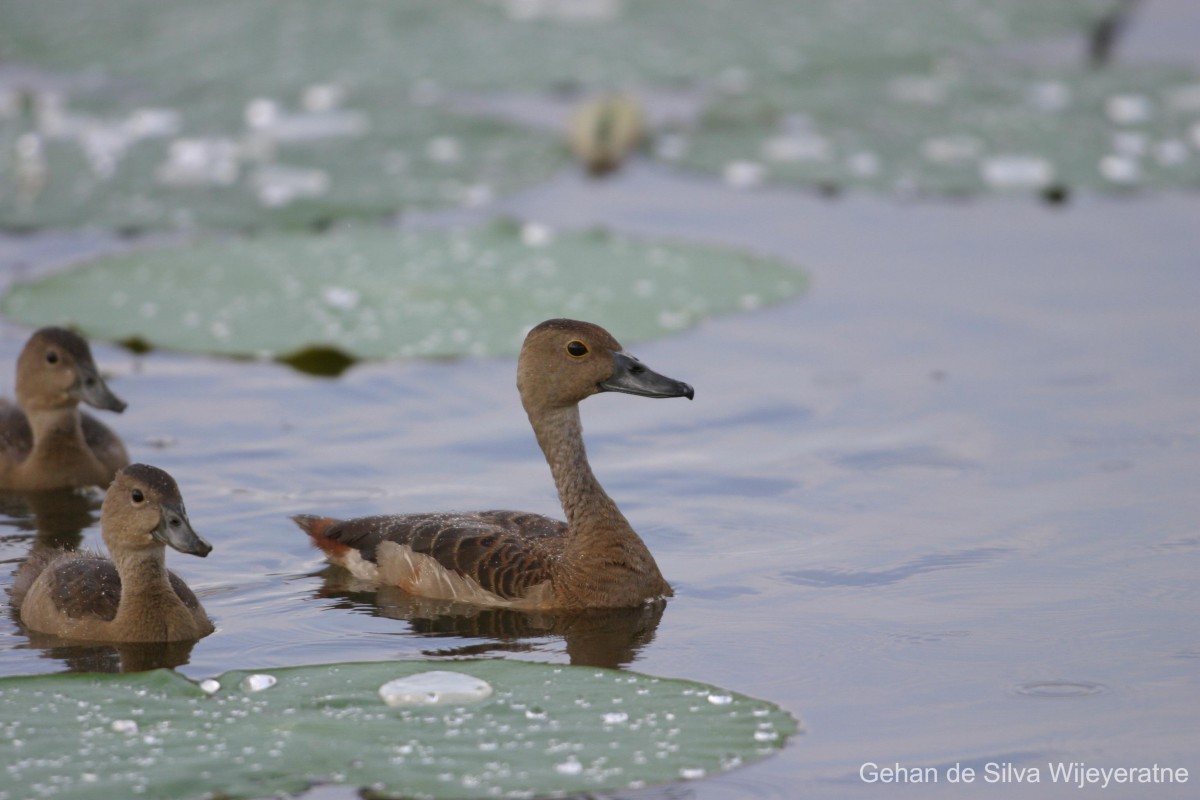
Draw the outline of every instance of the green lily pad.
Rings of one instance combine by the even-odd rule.
[[[61,109],[53,108],[53,93],[35,94],[34,106],[51,108],[0,120],[0,182],[13,190],[0,193],[0,224],[15,228],[101,226],[130,230],[212,228],[251,230],[266,227],[323,226],[334,220],[352,218],[376,219],[413,208],[476,206],[551,176],[567,162],[565,150],[553,136],[524,130],[496,120],[473,119],[412,101],[408,90],[359,94],[335,84],[320,84],[272,95],[247,94],[246,88],[226,89],[219,105],[211,98],[165,98],[154,94],[137,104],[103,94],[98,113],[77,108],[74,95]]]
[[[676,136],[661,152],[687,167],[722,175],[733,184],[784,183],[936,193],[953,193],[1011,189],[1041,191],[1054,187],[1112,189],[1154,186],[1200,186],[1200,76],[1184,68],[1150,67],[1099,70],[1083,68],[1036,69],[993,61],[922,58],[848,60],[839,71],[801,70],[788,81],[773,77],[712,102],[696,131]]]
[[[1120,0],[961,0],[950,4],[939,0],[691,0],[685,5],[673,0],[546,0],[469,0],[457,4],[431,0],[356,0],[332,5],[321,0],[108,0],[0,0],[5,29],[0,32],[0,49],[9,61],[30,63],[67,74],[89,71],[134,82],[130,90],[201,94],[247,81],[269,93],[286,92],[313,82],[339,78],[361,87],[406,87],[416,80],[453,89],[548,88],[572,85],[594,88],[713,80],[732,69],[763,75],[804,64],[840,62],[859,53],[893,57],[1081,33],[1113,11]]]
[[[497,660],[493,661],[352,663],[271,670],[268,675],[232,672],[198,685],[166,669],[126,675],[67,674],[0,679],[0,746],[4,791],[19,796],[97,800],[140,796],[249,798],[297,792],[322,782],[367,787],[377,796],[432,798],[473,796],[528,797],[620,790],[712,775],[773,754],[799,729],[795,718],[773,704],[701,684],[618,671]],[[379,693],[385,683],[432,670],[456,672],[461,683],[487,682],[490,694],[470,687],[449,702],[389,705]]]
[[[625,239],[605,232],[554,232],[541,226],[501,223],[460,231],[362,229],[317,236],[275,234],[244,240],[207,241],[172,249],[134,251],[98,260],[71,271],[13,287],[0,303],[0,312],[28,325],[62,324],[75,326],[91,337],[116,341],[134,340],[158,347],[236,355],[281,357],[312,347],[335,348],[356,358],[478,356],[516,353],[529,327],[549,317],[585,318],[610,328],[621,340],[637,341],[681,329],[709,316],[768,305],[796,294],[805,286],[802,273],[786,264],[726,249]]]
[[[9,67],[0,73],[0,186],[0,226],[17,227],[101,225],[116,228],[250,228],[316,225],[343,218],[387,215],[414,208],[472,205],[543,180],[566,163],[566,149],[549,133],[452,113],[452,93],[463,90],[649,87],[721,88],[750,94],[716,102],[681,160],[691,167],[789,181],[955,189],[965,182],[955,165],[927,164],[916,156],[933,136],[932,150],[962,161],[981,146],[987,153],[1060,159],[1082,132],[1090,139],[1108,130],[1049,115],[1051,135],[1029,141],[1010,96],[991,97],[987,75],[1010,66],[994,62],[960,86],[965,105],[907,106],[875,102],[892,80],[973,51],[1073,33],[1080,38],[1115,8],[1118,0],[962,0],[948,5],[944,0],[691,0],[530,3],[519,0],[357,0],[349,3],[297,0],[0,0],[0,56]],[[1138,141],[1125,136],[1113,160],[1089,144],[1090,172],[1104,162],[1108,182],[1187,183],[1195,173],[1178,167],[1189,158],[1186,123],[1171,123]],[[1039,165],[1010,160],[997,166],[1020,177]],[[1132,90],[1149,94],[1168,88],[1155,76]],[[809,121],[823,144],[793,124],[798,115]],[[1067,82],[1086,95],[1090,80],[1081,75]],[[679,144],[659,148],[666,157],[679,159]],[[908,88],[928,86],[919,73]],[[970,175],[990,174],[971,163]]]

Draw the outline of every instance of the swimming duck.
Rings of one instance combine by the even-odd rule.
[[[531,513],[502,511],[374,516],[343,521],[308,515],[292,517],[331,561],[374,583],[395,585],[414,595],[499,607],[572,610],[593,607],[623,607],[674,594],[646,546],[598,482],[589,465],[584,447],[578,403],[597,392],[614,391],[649,397],[693,397],[693,387],[651,371],[632,356],[603,328],[584,322],[556,318],[539,324],[528,333],[518,359],[517,384],[524,408],[552,472],[567,522]]]
[[[130,462],[121,440],[102,423],[78,410],[80,400],[100,409],[122,412],[127,405],[112,392],[100,376],[86,340],[74,332],[58,327],[45,327],[32,334],[17,361],[16,390],[17,405],[0,399],[0,489],[30,491],[89,486],[108,486],[117,470]]]
[[[113,559],[109,560],[96,553],[40,550],[34,553],[20,568],[10,592],[23,624],[30,629],[66,638],[116,642],[146,642],[196,640],[215,630],[199,601],[182,579],[165,568],[165,545],[169,545],[180,552],[205,557],[212,547],[191,528],[176,481],[161,468],[134,463],[120,470],[108,490],[101,509],[101,533]]]

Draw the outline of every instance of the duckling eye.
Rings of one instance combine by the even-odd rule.
[[[578,340],[573,340],[566,345],[566,350],[571,357],[580,358],[584,356],[589,352],[587,346],[582,342]]]
[[[144,496],[141,490],[138,489],[134,489],[131,494],[131,498],[134,503],[139,504],[144,501]]]
[[[54,364],[58,363],[59,359],[58,354],[54,351],[47,351],[45,358],[46,362],[50,364]]]

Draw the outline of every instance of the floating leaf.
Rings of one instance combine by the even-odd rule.
[[[793,716],[769,703],[696,683],[618,671],[497,660],[493,661],[355,663],[273,669],[271,686],[263,674],[228,673],[202,687],[169,670],[123,675],[68,674],[0,679],[0,750],[4,790],[16,796],[97,800],[140,796],[251,798],[298,792],[321,782],[370,787],[374,795],[432,798],[474,796],[521,797],[613,791],[712,775],[772,754],[799,729]],[[431,670],[457,672],[463,682],[491,687],[455,704],[388,706],[379,689],[397,679]]]
[[[1200,78],[1185,68],[1034,69],[985,58],[977,60],[940,58],[935,54],[905,59],[866,58],[848,58],[838,71],[801,70],[787,80],[780,77],[755,82],[710,104],[697,131],[670,139],[673,150],[661,154],[682,165],[720,175],[732,184],[795,183],[840,188],[872,188],[907,192],[952,193],[998,190],[1053,191],[1056,187],[1125,188],[1157,185],[1200,186]]]
[[[156,110],[119,102],[103,103],[101,114],[82,113],[73,107],[0,121],[0,182],[16,189],[0,193],[0,222],[11,227],[102,225],[120,229],[215,228],[246,230],[272,226],[321,228],[340,218],[379,218],[415,207],[469,207],[550,176],[567,162],[564,150],[555,138],[493,120],[473,119],[432,107],[418,107],[401,91],[388,96],[347,94],[345,109],[297,112],[286,108],[301,90],[263,100],[229,89],[220,107],[187,106],[170,132],[146,133],[137,121]],[[51,104],[53,93],[34,93],[36,107]]]
[[[610,328],[621,340],[636,341],[683,328],[711,315],[753,309],[794,295],[805,285],[800,271],[781,263],[725,249],[630,240],[601,232],[555,232],[540,225],[498,224],[457,232],[362,229],[321,236],[271,235],[243,240],[208,241],[173,249],[135,251],[101,259],[72,271],[13,287],[0,304],[5,315],[33,326],[58,324],[75,325],[91,337],[119,341],[136,340],[160,347],[236,355],[284,355],[333,349],[357,358],[474,356],[516,353],[529,326],[551,317],[585,318]]]
[[[351,87],[405,89],[417,82],[450,89],[553,88],[568,85],[609,89],[626,85],[715,80],[736,71],[755,76],[793,69],[802,64],[835,64],[865,54],[892,58],[924,53],[1003,44],[1074,33],[1080,36],[1114,11],[1121,0],[956,0],[892,0],[689,0],[605,0],[579,1],[477,0],[452,4],[437,0],[366,0],[337,4],[314,0],[101,0],[0,0],[0,13],[7,23],[0,33],[0,50],[9,62],[26,62],[95,82],[97,64],[106,75],[134,82],[133,89],[153,88],[193,101],[247,81],[261,93],[276,95],[336,78]]]
[[[357,0],[352,4],[309,0],[0,0],[0,51],[11,68],[0,74],[0,186],[0,225],[15,227],[102,225],[121,229],[322,226],[340,218],[388,215],[410,208],[474,205],[544,179],[565,164],[565,147],[549,133],[450,113],[455,90],[653,87],[717,88],[723,94],[694,138],[666,138],[660,155],[744,183],[773,180],[952,190],[963,184],[960,170],[919,157],[923,149],[963,153],[935,139],[984,135],[980,148],[994,156],[1023,155],[1027,137],[1008,97],[988,100],[986,80],[968,80],[965,110],[984,119],[964,122],[951,106],[895,108],[878,95],[889,87],[918,102],[941,92],[930,65],[955,62],[966,53],[1071,33],[1083,40],[1119,7],[1118,0],[910,0],[882,3],[872,0],[612,0],[587,3],[415,0]],[[1100,185],[1195,182],[1195,114],[1146,132],[1145,140],[1120,139],[1113,152],[1090,142],[1081,154]],[[1079,139],[1108,133],[1104,125],[1058,124],[1051,114],[1052,138],[1034,140],[1032,155],[1057,162]],[[1136,96],[1174,90],[1156,77],[1129,83]],[[990,185],[979,163],[967,167],[972,189]],[[993,173],[1034,180],[1045,171],[1006,170],[1003,161]],[[812,119],[813,136],[787,122],[798,114]],[[1009,73],[1011,64],[994,60],[979,73]],[[1104,72],[1128,74],[1119,63]],[[1193,73],[1177,89],[1196,85]]]

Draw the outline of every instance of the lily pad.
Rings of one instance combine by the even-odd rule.
[[[717,174],[734,184],[787,183],[925,193],[954,193],[1009,189],[1043,191],[1056,187],[1108,189],[1200,185],[1200,77],[1185,68],[1149,67],[1102,70],[1083,68],[1031,68],[989,58],[848,59],[839,71],[800,70],[787,81],[779,76],[751,84],[710,104],[697,131],[673,136],[659,154],[688,167]]]
[[[380,218],[413,208],[478,206],[496,196],[547,178],[567,162],[564,150],[554,137],[517,128],[496,120],[472,119],[412,100],[407,90],[359,94],[331,82],[292,89],[278,95],[248,94],[245,88],[226,90],[219,105],[207,98],[178,102],[153,94],[137,103],[112,97],[108,89],[100,91],[96,111],[84,109],[77,96],[34,91],[32,112],[0,120],[0,182],[13,189],[0,194],[0,223],[10,227],[103,226],[128,230],[213,228],[251,230],[266,227],[320,227],[340,218]]]
[[[771,755],[799,730],[795,718],[770,703],[701,684],[618,671],[495,660],[491,661],[354,663],[277,669],[266,675],[232,672],[197,685],[175,672],[163,670],[125,675],[68,674],[0,679],[0,747],[4,790],[18,796],[97,800],[140,796],[249,798],[299,792],[312,785],[329,783],[368,787],[374,797],[455,798],[466,796],[529,797],[621,790],[712,775]],[[379,695],[380,686],[433,669],[458,673],[463,681],[486,683],[493,692],[451,702],[390,706]]]
[[[711,0],[545,0],[467,0],[458,4],[432,0],[360,0],[332,5],[321,0],[99,0],[0,0],[6,27],[0,34],[0,50],[10,62],[24,62],[71,75],[87,71],[134,82],[130,89],[201,93],[246,81],[274,94],[340,76],[355,86],[404,88],[416,80],[450,89],[549,88],[573,85],[588,88],[714,80],[734,69],[762,75],[811,63],[834,63],[861,53],[892,57],[1082,33],[1113,12],[1122,0],[960,0],[949,4],[942,0]]]
[[[357,358],[478,356],[516,353],[529,326],[549,317],[582,317],[610,328],[623,340],[634,341],[681,329],[711,315],[758,308],[792,296],[804,288],[803,274],[786,264],[726,249],[633,240],[602,232],[556,232],[542,226],[501,223],[459,231],[361,229],[315,236],[273,234],[256,238],[199,242],[192,246],[120,253],[35,282],[15,285],[0,303],[0,312],[32,326],[59,324],[76,326],[90,337],[119,341],[137,340],[158,347],[236,355],[283,357],[315,347],[334,348]]]
[[[702,170],[728,172],[734,182],[773,179],[905,187],[913,156],[932,137],[960,137],[931,145],[935,152],[962,153],[964,137],[982,137],[986,152],[1005,156],[1026,145],[1019,116],[1005,115],[1011,99],[990,100],[985,81],[966,81],[966,111],[984,119],[964,124],[950,102],[938,107],[881,108],[874,99],[889,79],[905,77],[919,60],[916,87],[931,66],[966,52],[1070,34],[1082,38],[1117,8],[1118,0],[907,0],[884,3],[871,0],[566,0],[531,3],[526,0],[357,0],[351,3],[296,0],[0,0],[0,186],[0,225],[15,227],[102,225],[117,228],[234,228],[319,225],[342,218],[387,215],[414,208],[472,205],[543,180],[566,163],[566,149],[553,135],[492,120],[469,119],[451,111],[453,91],[683,87],[744,93],[766,116],[720,99],[686,147],[669,137],[659,153]],[[1142,144],[1123,138],[1115,154],[1085,150],[1108,182],[1186,182],[1176,165],[1200,160],[1189,148],[1186,123],[1149,132]],[[1071,125],[1029,145],[1035,157],[1068,151],[1079,127]],[[956,188],[962,180],[920,160],[915,183],[939,190]],[[795,131],[797,115],[811,120],[816,136],[832,140],[831,148]],[[1129,151],[1141,149],[1164,168],[1129,163]],[[1144,95],[1168,88],[1156,78],[1133,88]]]

